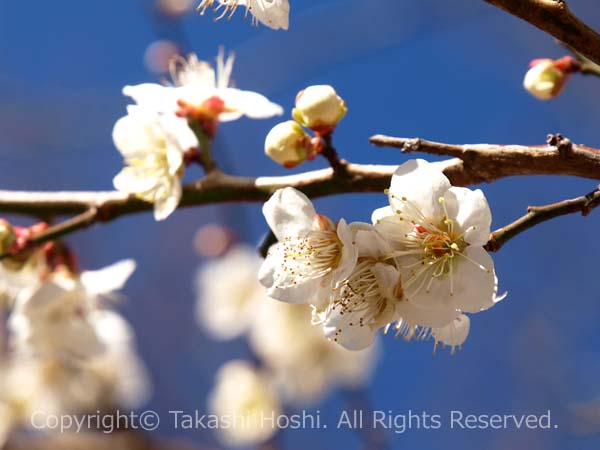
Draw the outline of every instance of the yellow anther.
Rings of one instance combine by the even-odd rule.
[[[452,243],[450,247],[452,250],[457,251],[459,250],[459,246],[455,243]]]

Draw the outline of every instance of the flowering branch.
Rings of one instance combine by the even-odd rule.
[[[583,216],[587,216],[593,209],[600,205],[600,187],[586,195],[544,206],[532,206],[528,208],[527,214],[512,223],[493,232],[490,239],[486,247],[487,251],[495,252],[499,250],[505,243],[519,234],[531,228],[536,225],[554,218],[574,213],[580,212]]]
[[[437,163],[454,186],[464,186],[493,181],[507,176],[560,174],[600,180],[600,150],[582,145],[577,145],[560,135],[550,135],[546,146],[497,145],[489,144],[456,145],[440,143],[419,139],[398,138],[379,135],[371,138],[373,145],[399,148],[405,153],[419,152],[456,158]],[[253,178],[228,175],[214,168],[203,178],[184,187],[180,206],[184,207],[227,202],[264,202],[278,189],[289,186],[299,189],[311,198],[346,193],[381,192],[388,187],[396,166],[351,164],[333,157],[332,168],[279,177],[263,177]],[[0,191],[0,212],[23,214],[46,219],[62,215],[76,215],[71,219],[50,227],[42,233],[32,238],[29,247],[64,236],[97,223],[108,222],[126,215],[151,210],[152,204],[122,192],[36,192]]]
[[[587,57],[595,63],[600,64],[600,35],[571,12],[565,0],[483,0],[503,10],[528,22],[532,25],[548,33],[571,47],[579,53]]]

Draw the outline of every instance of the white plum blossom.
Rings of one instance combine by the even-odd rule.
[[[247,245],[238,245],[230,250],[225,256],[217,260],[209,262],[199,270],[196,279],[196,290],[198,298],[196,304],[196,315],[198,323],[213,338],[219,340],[225,340],[237,337],[246,331],[253,319],[257,307],[265,295],[265,291],[258,281],[257,275],[261,262],[256,250]]]
[[[468,333],[468,322],[461,312],[475,313],[489,308],[501,299],[497,297],[497,279],[495,275],[493,260],[483,247],[490,237],[491,214],[488,203],[481,191],[451,186],[449,181],[435,165],[422,160],[412,160],[399,167],[393,177],[389,193],[390,206],[376,210],[373,214],[373,222],[376,230],[394,250],[388,256],[396,262],[400,273],[403,296],[400,309],[401,319],[395,327],[397,332],[405,337],[427,337],[431,332],[438,341],[448,342],[453,346],[460,345]],[[455,327],[445,328],[453,322]]]
[[[279,302],[264,296],[259,304],[255,305],[256,313],[249,332],[249,341],[255,354],[259,356],[264,365],[270,369],[285,398],[297,404],[307,404],[317,402],[332,388],[339,385],[349,388],[356,388],[365,384],[372,374],[376,364],[378,346],[374,345],[362,351],[349,351],[325,338],[321,329],[312,325],[310,321],[311,309],[310,305],[298,305]]]
[[[282,29],[287,30],[289,26],[289,20],[290,6],[288,0],[202,0],[197,9],[203,14],[210,7],[214,7],[215,12],[222,10],[216,21],[225,17],[231,18],[236,11],[238,7],[245,7],[245,19],[249,13],[252,17],[252,25],[256,25],[260,22],[273,29]]]
[[[351,273],[357,261],[357,252],[352,231],[343,218],[336,226],[327,217],[317,214],[311,201],[303,193],[293,188],[289,187],[276,191],[263,208],[263,213],[272,231],[279,242],[271,247],[259,273],[259,279],[267,289],[267,294],[276,299],[292,303],[312,303],[319,304],[328,300],[334,287]]]
[[[395,250],[393,254],[400,262],[404,294],[407,299],[423,307],[439,308],[444,306],[468,312],[478,312],[494,304],[496,284],[492,259],[483,247],[490,237],[491,213],[482,191],[451,186],[449,181],[437,167],[423,160],[414,160],[401,165],[393,176],[389,194],[390,206],[374,211],[373,218],[376,230]]]
[[[187,59],[180,58],[174,61],[171,67],[171,77],[174,85],[164,85],[148,83],[132,86],[127,86],[123,89],[123,93],[131,98],[139,105],[160,113],[173,114],[183,110],[193,116],[204,120],[225,122],[236,120],[243,116],[255,119],[262,119],[284,114],[282,107],[270,101],[262,95],[255,92],[242,90],[231,87],[231,76],[234,58],[231,54],[226,60],[221,49],[216,60],[216,70],[209,62],[198,60],[196,55],[190,54]]]
[[[276,417],[282,412],[278,396],[268,377],[250,364],[240,360],[235,360],[229,362],[219,369],[215,381],[215,385],[208,399],[208,406],[210,413],[223,417],[227,416],[233,418],[230,426],[218,428],[219,436],[225,444],[233,446],[240,446],[263,443],[277,431],[276,423],[270,423],[263,418],[272,416]]]
[[[393,259],[388,258],[392,248],[374,231],[372,225],[355,223],[350,225],[353,230],[358,253],[358,262],[351,272],[339,284],[331,293],[330,301],[322,308],[315,307],[313,318],[314,324],[322,324],[326,337],[350,350],[362,350],[372,344],[379,330],[392,322],[399,320],[400,308],[403,292],[400,273]]]
[[[98,329],[98,315],[104,313],[98,310],[98,302],[101,297],[110,295],[115,291],[120,290],[135,269],[135,263],[131,260],[124,260],[97,271],[89,271],[76,275],[65,270],[54,272],[48,279],[27,295],[19,295],[9,321],[9,329],[11,333],[11,348],[19,354],[40,357],[49,357],[67,360],[84,360],[101,354],[106,348]]]
[[[185,120],[174,115],[160,115],[153,111],[136,106],[128,106],[128,115],[118,120],[113,131],[114,144],[123,156],[125,166],[113,181],[115,188],[120,191],[131,194],[154,204],[154,216],[156,220],[164,220],[178,207],[182,193],[181,180],[184,170],[184,154],[189,150],[198,146],[198,141]]]

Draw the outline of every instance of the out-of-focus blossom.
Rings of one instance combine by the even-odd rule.
[[[257,305],[264,293],[264,288],[258,283],[257,274],[261,263],[255,249],[247,246],[239,245],[230,250],[224,257],[210,262],[200,269],[196,278],[196,290],[198,297],[196,304],[196,312],[198,324],[215,339],[223,340],[235,338],[246,331],[255,313]]]
[[[219,436],[226,445],[239,446],[257,444],[267,441],[277,430],[276,426],[276,417],[282,412],[279,399],[269,380],[257,369],[244,361],[236,360],[228,363],[221,367],[216,376],[215,385],[207,400],[210,413],[223,417],[231,418],[231,426],[218,428]],[[275,417],[275,421],[268,420],[272,417]]]
[[[128,115],[120,119],[116,124],[113,131],[113,138],[115,145],[124,157],[125,166],[112,182],[117,190],[131,194],[154,204],[154,216],[156,220],[164,220],[178,207],[182,193],[181,180],[184,170],[184,154],[189,150],[198,146],[198,141],[185,120],[174,115],[160,115],[150,110],[131,105],[128,109]]]
[[[55,272],[28,295],[19,295],[9,321],[9,328],[11,332],[11,348],[19,354],[57,358],[67,360],[77,360],[89,358],[100,354],[105,348],[96,328],[98,311],[97,306],[98,299],[122,288],[136,266],[132,260],[125,260],[100,270],[83,272],[80,276],[63,270]]]
[[[191,10],[194,5],[195,1],[193,0],[157,0],[157,8],[163,13],[170,16],[177,17],[182,15],[186,13]]]
[[[209,7],[213,7],[216,12],[222,10],[216,20],[226,17],[231,18],[239,6],[245,8],[245,18],[249,13],[252,17],[252,25],[258,25],[259,22],[273,29],[282,29],[287,30],[289,26],[289,20],[290,6],[288,0],[202,0],[198,7],[198,9],[203,15]]]
[[[296,96],[296,106],[293,111],[293,116],[299,123],[316,132],[325,135],[331,133],[347,112],[347,108],[342,98],[338,96],[334,88],[328,85],[314,85],[303,90]]]
[[[262,297],[249,334],[249,340],[254,351],[271,371],[275,380],[287,399],[296,403],[309,403],[319,401],[332,387],[341,386],[349,388],[357,388],[366,383],[372,374],[376,363],[377,346],[372,346],[362,351],[351,352],[326,339],[321,329],[310,324],[311,308],[307,305],[292,305],[276,301],[267,297]]]
[[[283,109],[260,94],[229,87],[234,57],[230,55],[226,60],[221,50],[217,58],[216,71],[210,63],[198,60],[197,56],[193,54],[189,55],[187,60],[182,58],[174,60],[171,69],[172,85],[163,85],[147,83],[134,86],[126,86],[122,91],[139,105],[158,112],[168,114],[175,113],[199,121],[207,135],[212,136],[216,129],[217,123],[236,120],[243,116],[255,119],[263,119],[283,114]]]
[[[276,191],[263,208],[263,215],[279,242],[272,246],[260,270],[259,279],[267,289],[267,294],[274,298],[291,303],[312,303],[319,304],[329,299],[332,290],[338,282],[346,278],[352,272],[357,260],[357,252],[353,240],[352,232],[344,220],[340,220],[337,226],[325,216],[316,213],[311,201],[303,193],[293,188],[289,187]]]
[[[292,168],[302,163],[310,156],[311,150],[311,138],[297,122],[291,120],[276,125],[268,134],[265,140],[265,154],[274,161],[288,168]]]
[[[149,45],[144,52],[144,62],[149,71],[156,74],[163,75],[169,72],[171,65],[171,61],[180,54],[179,48],[175,42],[168,40],[157,40]]]
[[[216,257],[224,255],[231,247],[235,242],[235,237],[233,232],[226,227],[215,224],[207,224],[199,229],[196,233],[193,240],[195,249],[198,254],[203,257]]]

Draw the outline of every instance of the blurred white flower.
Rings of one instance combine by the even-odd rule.
[[[331,389],[339,385],[350,388],[356,388],[365,384],[372,374],[376,363],[377,350],[376,345],[362,351],[351,352],[327,340],[320,328],[312,325],[310,321],[311,309],[309,305],[296,305],[286,304],[264,296],[257,306],[258,310],[249,333],[249,341],[253,350],[270,370],[287,400],[302,404],[317,402]]]
[[[97,404],[103,404],[107,410],[112,409],[124,408],[131,410],[138,408],[148,401],[151,393],[151,385],[146,367],[136,352],[135,336],[130,324],[116,312],[108,310],[96,310],[90,318],[100,341],[106,349],[101,354],[86,361],[82,369],[89,373],[97,381],[99,398],[95,399]]]
[[[269,420],[272,416],[276,418],[281,413],[281,409],[278,397],[268,378],[251,365],[241,360],[236,360],[227,363],[219,369],[216,376],[215,385],[208,398],[208,408],[211,414],[223,417],[228,417],[231,421],[231,426],[218,428],[219,436],[225,444],[236,446],[258,444],[266,441],[277,431],[276,424]]]
[[[175,210],[180,201],[182,192],[181,181],[184,169],[183,159],[185,152],[198,146],[198,141],[184,119],[171,115],[160,115],[150,110],[135,106],[129,106],[128,115],[118,120],[113,131],[114,144],[124,157],[125,167],[114,179],[113,183],[117,190],[131,194],[154,204],[154,216],[156,220],[164,220]]]
[[[333,288],[350,274],[356,264],[357,254],[351,229],[342,218],[336,227],[326,216],[317,214],[310,200],[302,193],[294,188],[288,187],[275,192],[263,208],[263,215],[279,242],[272,246],[260,270],[259,279],[267,289],[267,294],[276,299],[292,303],[311,303],[320,304],[329,300]]]
[[[40,284],[42,276],[46,273],[47,267],[43,253],[43,251],[34,251],[26,260],[17,262],[12,261],[8,258],[0,262],[0,303],[6,306],[10,306],[18,296],[26,296]]]
[[[131,98],[139,105],[158,112],[167,114],[176,113],[189,116],[205,122],[223,122],[236,120],[245,115],[253,119],[262,119],[283,114],[283,109],[260,94],[250,91],[246,91],[230,87],[230,79],[233,66],[234,57],[230,56],[225,60],[222,49],[217,58],[216,71],[210,63],[198,60],[196,55],[190,54],[187,60],[180,58],[174,61],[171,68],[172,86],[147,83],[134,86],[127,86],[123,89],[123,93]]]
[[[63,271],[56,272],[29,294],[19,296],[9,320],[9,328],[11,332],[11,348],[20,354],[63,359],[84,359],[100,354],[105,348],[96,328],[96,310],[99,297],[109,295],[113,292],[121,289],[136,267],[133,260],[125,260],[100,270],[83,272],[80,276]]]
[[[211,261],[201,268],[196,277],[196,291],[197,295],[196,310],[196,315],[199,325],[214,338],[221,340],[232,339],[244,333],[252,320],[260,300],[264,295],[264,288],[258,283],[257,274],[261,263],[255,249],[244,245],[238,245],[230,250],[224,257]]]
[[[207,8],[214,6],[215,13],[222,9],[220,16],[219,15],[216,20],[226,17],[231,18],[239,6],[245,7],[245,18],[249,13],[252,17],[252,26],[256,25],[260,22],[273,29],[282,29],[287,30],[289,26],[289,20],[290,6],[288,0],[202,0],[197,9],[204,15]]]

